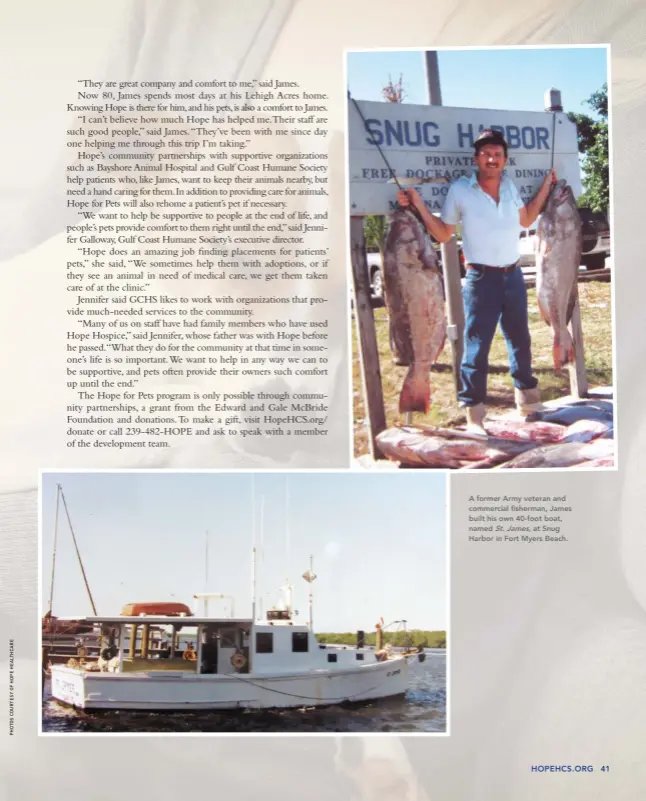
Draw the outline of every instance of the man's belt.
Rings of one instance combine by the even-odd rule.
[[[514,263],[509,265],[500,266],[488,265],[476,263],[469,263],[465,266],[468,268],[480,268],[500,272],[508,273],[514,270],[518,264],[518,260]]]

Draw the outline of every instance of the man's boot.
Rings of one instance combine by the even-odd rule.
[[[515,396],[516,406],[519,417],[526,420],[531,418],[538,412],[542,411],[544,408],[540,401],[539,391],[538,388],[523,390],[515,389]]]
[[[482,402],[473,406],[466,406],[467,433],[478,435],[486,438],[488,436],[483,424],[486,412],[486,407]]]

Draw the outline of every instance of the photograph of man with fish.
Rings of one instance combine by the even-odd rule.
[[[355,458],[366,468],[389,459],[393,466],[461,469],[610,468],[615,467],[611,263],[609,205],[607,47],[551,48],[522,47],[428,51],[367,51],[348,54],[348,161],[355,333],[353,358]]]

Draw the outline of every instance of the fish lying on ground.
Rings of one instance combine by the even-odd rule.
[[[614,456],[608,456],[597,459],[584,462],[577,466],[581,469],[590,469],[602,467],[614,467]]]
[[[600,437],[612,437],[612,433],[613,429],[612,424],[601,420],[582,419],[568,426],[560,440],[562,442],[587,442]]]
[[[444,436],[441,429],[435,431],[415,426],[403,426],[385,430],[376,437],[377,445],[385,456],[408,466],[458,469],[469,466],[479,468],[493,466],[535,447],[535,442],[524,442],[495,438]]]
[[[614,441],[607,439],[599,439],[585,443],[575,442],[569,442],[539,446],[508,461],[501,465],[496,469],[545,468],[565,468],[585,462],[614,456]]]
[[[509,439],[542,443],[559,442],[567,430],[564,426],[549,422],[531,422],[502,418],[493,418],[484,420],[484,427],[488,435]]]
[[[537,225],[536,292],[540,314],[546,323],[552,327],[554,333],[553,350],[553,360],[556,371],[560,372],[562,365],[574,362],[574,344],[567,328],[578,294],[578,271],[581,257],[582,243],[581,220],[572,190],[565,180],[561,178],[552,189]]]
[[[430,403],[430,369],[443,347],[446,335],[445,307],[442,283],[431,241],[422,224],[411,210],[399,209],[391,215],[384,253],[384,277],[385,299],[389,314],[391,346],[398,362],[410,366],[401,390],[399,405],[400,412],[428,412]]]
[[[613,419],[613,405],[606,401],[592,401],[588,402],[577,402],[554,408],[547,409],[539,413],[541,422],[550,422],[568,426],[579,420],[598,420],[612,423]]]
[[[472,441],[491,446],[506,449],[511,453],[523,452],[541,441],[541,437],[554,437],[554,439],[545,439],[549,441],[559,442],[559,437],[565,433],[567,427],[551,424],[539,424],[539,427],[532,432],[531,428],[516,436],[517,428],[516,423],[523,425],[522,421],[509,421],[513,424],[507,429],[502,425],[485,438],[480,434],[457,428],[453,429],[420,424],[398,427],[404,428],[447,440]],[[518,450],[513,442],[521,444]],[[485,421],[485,425],[488,425],[489,421]],[[504,422],[501,417],[500,422]]]

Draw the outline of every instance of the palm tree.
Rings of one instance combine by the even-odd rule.
[[[403,80],[402,74],[400,74],[399,80],[394,84],[390,75],[389,78],[388,84],[382,88],[382,95],[387,102],[403,102],[405,96]]]

